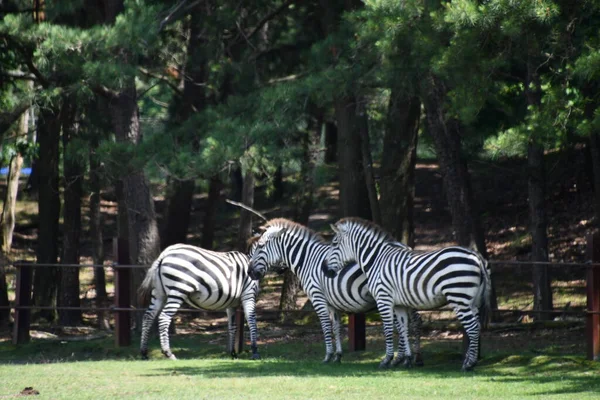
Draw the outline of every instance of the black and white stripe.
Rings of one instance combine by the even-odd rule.
[[[333,279],[327,279],[321,267],[330,245],[309,228],[286,219],[279,218],[268,221],[265,225],[265,231],[258,241],[258,247],[251,257],[249,276],[258,279],[262,278],[271,265],[289,269],[298,276],[301,286],[309,298],[319,318],[325,338],[326,354],[323,362],[340,361],[342,354],[342,344],[340,332],[340,312],[355,313],[363,313],[375,309],[375,302],[368,289],[366,277],[356,263],[346,266]],[[415,321],[411,326],[415,334],[415,355],[420,353],[419,342],[420,316],[416,313],[412,317]],[[332,340],[332,321],[336,344],[335,355]]]
[[[419,253],[398,245],[392,237],[375,224],[356,218],[345,218],[332,225],[335,234],[323,267],[328,272],[340,270],[346,262],[356,261],[367,276],[369,289],[375,298],[383,322],[386,345],[386,355],[379,366],[384,367],[402,362],[410,367],[411,353],[410,348],[407,344],[407,310],[412,309],[424,310],[438,308],[446,304],[451,306],[462,324],[469,339],[469,345],[463,365],[463,370],[471,370],[477,362],[480,332],[479,307],[489,307],[489,292],[491,288],[490,273],[487,267],[487,262],[476,252],[466,248],[453,246],[430,252]],[[397,321],[400,340],[398,355],[392,362],[394,353],[393,342],[393,328],[394,316]]]
[[[164,355],[172,359],[176,358],[170,350],[168,331],[172,318],[184,302],[194,308],[215,311],[226,310],[228,319],[229,342],[228,351],[235,358],[234,341],[236,328],[235,321],[235,311],[241,302],[250,331],[252,358],[259,359],[256,342],[257,336],[255,306],[259,288],[258,282],[248,277],[248,267],[249,257],[241,252],[216,252],[185,244],[176,244],[165,249],[151,266],[139,290],[141,296],[147,295],[151,290],[151,300],[150,305],[143,318],[140,350],[143,358],[147,358],[149,331],[155,318],[159,315],[158,325],[161,348]],[[251,246],[254,250],[257,244],[255,241]]]

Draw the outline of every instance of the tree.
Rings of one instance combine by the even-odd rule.
[[[190,16],[187,47],[186,53],[187,59],[184,67],[181,72],[181,85],[183,89],[181,97],[176,96],[172,109],[172,125],[179,127],[195,113],[200,112],[206,107],[207,97],[204,87],[208,77],[208,58],[205,54],[208,50],[207,38],[204,32],[206,15],[199,12],[192,12]],[[175,243],[185,243],[186,239],[190,217],[190,213],[195,185],[194,178],[182,178],[172,177],[169,183],[166,217],[162,248]],[[191,142],[198,148],[198,139],[184,134],[179,140]],[[208,203],[211,207],[216,206],[215,187],[213,185],[212,197]],[[206,216],[214,212],[214,208],[206,210]],[[210,226],[212,221],[208,218],[204,221]],[[209,10],[212,6],[208,1],[205,5]],[[205,241],[209,242],[210,233]],[[212,248],[212,239],[209,248]]]
[[[63,214],[63,250],[61,260],[61,264],[79,264],[80,250],[80,239],[82,227],[81,218],[81,199],[83,195],[83,177],[84,169],[75,151],[75,147],[80,135],[78,112],[73,98],[65,98],[62,116],[63,172],[64,201]],[[81,306],[80,297],[80,282],[79,277],[80,269],[76,267],[64,267],[61,271],[61,279],[58,300],[58,306],[65,307],[77,307]],[[82,320],[81,310],[59,310],[59,321],[62,326],[73,326],[81,324]]]
[[[98,137],[93,135],[90,141],[89,154],[89,187],[91,194],[89,202],[89,234],[92,244],[92,256],[93,264],[98,265],[103,265],[105,260],[103,234],[103,220],[101,210],[101,191],[103,187],[102,171],[98,153]],[[108,307],[108,298],[106,288],[106,277],[104,267],[94,267],[94,285],[96,293],[96,306],[100,308]],[[107,330],[110,328],[107,312],[99,311],[97,316],[99,328]]]
[[[380,172],[380,201],[382,216],[382,226],[402,242],[410,246],[414,246],[414,229],[413,214],[416,156],[421,103],[419,99],[415,96],[408,98],[392,90],[389,102]]]
[[[42,109],[39,116],[38,131],[39,154],[38,159],[38,186],[39,190],[38,201],[38,215],[39,223],[37,249],[37,264],[56,264],[58,260],[59,220],[61,206],[59,186],[59,153],[60,131],[59,111],[56,106],[49,105]],[[45,266],[34,269],[34,277],[33,304],[40,306],[56,306],[58,285],[60,281],[60,272],[57,267]],[[38,315],[49,321],[54,321],[57,313],[52,310],[41,310]]]

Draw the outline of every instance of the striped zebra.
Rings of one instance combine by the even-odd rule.
[[[258,282],[249,278],[248,273],[249,257],[241,252],[216,252],[185,244],[178,244],[167,247],[154,262],[148,271],[139,291],[140,297],[147,297],[151,292],[151,302],[143,318],[140,349],[143,360],[148,358],[148,343],[149,331],[155,318],[159,314],[158,327],[162,354],[171,359],[176,359],[170,348],[168,331],[172,318],[184,302],[194,308],[215,311],[226,310],[228,321],[228,350],[233,358],[237,357],[234,347],[234,341],[236,329],[235,310],[241,302],[250,331],[252,359],[260,359],[256,344],[257,334],[255,306],[259,288]],[[249,239],[250,255],[257,245],[257,240]]]
[[[469,340],[469,344],[462,367],[463,371],[471,370],[477,362],[480,332],[479,307],[484,306],[483,310],[489,309],[489,295],[491,287],[490,273],[487,267],[487,262],[477,252],[461,247],[448,247],[435,251],[419,253],[398,245],[390,235],[374,223],[357,218],[345,218],[332,225],[335,234],[322,269],[327,273],[340,270],[346,262],[356,261],[367,276],[369,290],[374,296],[383,321],[386,346],[386,354],[379,366],[383,368],[403,362],[408,368],[411,363],[410,348],[407,344],[407,308],[422,310],[439,308],[447,303],[452,307],[464,328]],[[393,333],[393,325],[394,315],[398,322],[400,339],[397,358],[394,360]]]
[[[321,267],[330,245],[323,238],[305,226],[283,218],[269,220],[264,226],[265,230],[258,242],[258,247],[253,254],[250,262],[249,275],[254,279],[261,279],[270,267],[288,268],[298,276],[301,286],[309,298],[319,318],[325,339],[326,353],[323,362],[340,362],[342,355],[342,344],[340,332],[340,312],[353,313],[362,313],[376,309],[375,301],[368,291],[366,278],[357,264],[348,265],[332,279],[327,279]],[[421,364],[419,335],[421,320],[419,314],[415,312],[411,317],[411,329],[415,335],[414,348],[416,363]],[[332,340],[332,321],[336,345],[334,355]]]

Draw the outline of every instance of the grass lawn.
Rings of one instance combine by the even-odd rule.
[[[582,355],[562,354],[550,348],[532,351],[498,350],[498,342],[483,347],[484,357],[474,373],[461,373],[460,341],[425,340],[423,347],[426,367],[410,369],[378,370],[377,365],[383,353],[383,344],[378,338],[368,341],[368,351],[345,354],[341,365],[322,365],[323,349],[322,341],[315,336],[285,341],[264,341],[259,347],[263,360],[251,362],[248,353],[243,353],[238,360],[232,360],[224,354],[223,334],[207,333],[198,335],[178,335],[173,338],[171,347],[180,360],[170,361],[161,357],[156,339],[151,342],[151,361],[139,361],[136,347],[115,349],[111,338],[82,342],[64,342],[41,340],[16,348],[9,341],[0,342],[0,399],[16,397],[25,387],[32,387],[40,393],[39,398],[60,399],[235,399],[336,399],[443,398],[467,399],[486,398],[538,398],[583,399],[600,397],[600,364],[584,360]]]

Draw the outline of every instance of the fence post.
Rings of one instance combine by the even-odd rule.
[[[593,266],[589,266],[587,273],[587,310],[597,314],[587,314],[586,319],[587,355],[588,359],[598,361],[600,353],[600,315],[596,313],[600,312],[600,268]],[[593,234],[588,234],[586,238],[587,244],[586,258],[593,263],[600,263],[600,233],[597,232]]]
[[[365,350],[366,346],[366,323],[365,314],[349,314],[348,335],[349,333],[349,347],[350,351],[361,351]]]
[[[118,309],[131,308],[131,268],[123,268],[119,265],[130,265],[129,248],[127,240],[123,238],[113,238],[113,253],[116,259],[116,264],[113,269],[114,270],[115,290],[115,307]],[[131,345],[131,316],[129,311],[121,310],[117,310],[115,316],[115,342],[117,347],[127,346]]]
[[[234,349],[237,354],[239,354],[243,351],[244,343],[244,313],[242,309],[238,308],[235,315],[236,333],[234,344]]]
[[[16,286],[16,293],[15,304],[16,306],[14,320],[13,343],[15,345],[28,343],[30,340],[30,321],[31,309],[19,309],[20,306],[31,306],[32,275],[32,269],[31,265],[21,264],[17,267]]]

